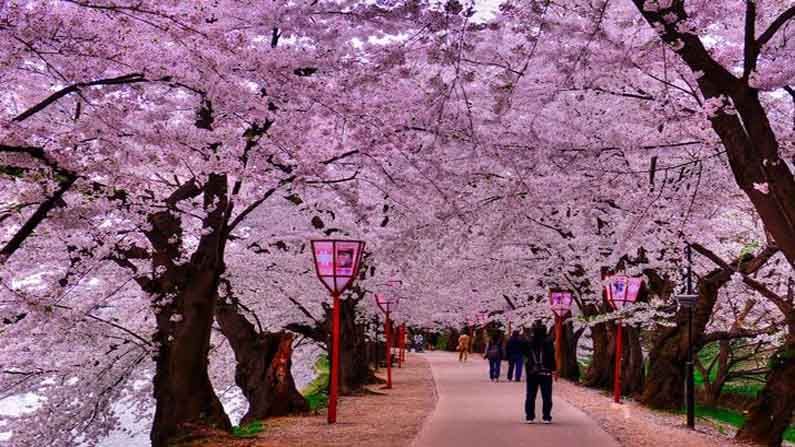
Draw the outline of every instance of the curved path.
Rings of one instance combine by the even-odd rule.
[[[549,425],[537,424],[529,425],[523,424],[525,383],[505,382],[493,383],[488,380],[488,364],[481,356],[472,355],[467,363],[458,363],[456,355],[449,353],[434,352],[425,354],[431,365],[438,392],[437,406],[415,441],[412,447],[458,447],[547,446],[552,447],[579,446],[619,447],[618,443],[585,414],[556,396],[553,385],[553,423]],[[502,377],[505,378],[507,363],[503,363]],[[540,395],[537,404],[537,412],[540,413]]]

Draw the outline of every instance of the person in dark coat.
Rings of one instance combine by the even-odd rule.
[[[527,360],[526,366],[527,380],[525,407],[525,422],[531,424],[535,422],[535,403],[537,394],[540,387],[542,400],[542,419],[544,423],[551,423],[552,397],[553,376],[557,381],[557,368],[553,341],[548,335],[547,329],[541,321],[537,321],[533,326],[531,334],[531,339],[525,346],[524,354]]]
[[[517,382],[521,381],[524,354],[523,353],[523,349],[525,341],[520,335],[519,331],[515,330],[512,334],[507,342],[505,352],[508,363],[507,377],[508,381],[514,380]]]
[[[503,357],[503,345],[501,337],[495,334],[489,341],[485,349],[484,358],[488,359],[489,363],[489,376],[491,381],[498,382],[500,374],[501,364]]]

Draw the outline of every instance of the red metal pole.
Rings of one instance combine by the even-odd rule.
[[[385,321],[385,349],[386,353],[387,375],[387,381],[386,388],[391,390],[392,386],[391,359],[391,336],[389,312],[387,310]]]
[[[622,323],[619,321],[617,326],[616,343],[616,358],[614,376],[614,403],[621,403],[621,363],[623,351]]]
[[[340,361],[340,298],[337,294],[333,295],[332,328],[331,370],[329,397],[328,410],[328,423],[332,424],[336,423],[337,407],[339,381]]]
[[[556,362],[558,373],[563,369],[562,364],[562,318],[556,315],[556,333],[555,337],[556,347]]]

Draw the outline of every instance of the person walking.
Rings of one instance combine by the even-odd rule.
[[[457,350],[459,354],[459,362],[463,362],[467,360],[470,347],[470,338],[467,334],[463,334],[459,336]]]
[[[544,423],[551,423],[552,397],[552,389],[553,379],[558,380],[555,352],[552,340],[548,336],[547,327],[540,321],[536,321],[532,329],[532,338],[525,346],[527,381],[525,407],[525,422],[531,424],[535,422],[535,403],[537,394],[540,387],[542,400],[542,419]]]
[[[505,350],[505,354],[508,362],[507,379],[509,381],[515,380],[517,382],[521,381],[523,366],[523,351],[524,341],[518,330],[514,330],[507,342]]]
[[[491,381],[495,382],[499,382],[501,364],[503,357],[503,346],[502,339],[499,335],[495,335],[490,338],[485,350],[484,356],[489,362],[489,376]]]
[[[417,333],[414,337],[414,344],[415,352],[424,352],[424,347],[425,341],[423,336],[421,333]]]

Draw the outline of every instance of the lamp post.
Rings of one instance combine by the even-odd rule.
[[[340,295],[349,287],[358,274],[361,258],[366,244],[362,241],[340,240],[312,240],[311,244],[316,272],[319,279],[332,295],[332,326],[331,371],[328,410],[328,424],[336,423],[337,403],[338,398],[340,362]]]
[[[386,389],[392,389],[391,359],[391,327],[390,314],[397,306],[399,302],[399,297],[388,297],[383,294],[375,294],[375,299],[378,306],[385,314],[384,330],[385,336],[385,344],[387,372],[387,380]]]
[[[615,275],[608,278],[607,291],[607,298],[610,305],[615,311],[619,311],[628,305],[636,301],[643,283],[642,278],[629,277],[625,275]],[[622,321],[620,318],[617,323],[614,380],[614,399],[615,403],[620,403],[621,399],[621,366],[623,350],[623,326]]]
[[[691,429],[695,429],[695,396],[694,365],[693,326],[694,309],[698,300],[698,295],[693,293],[692,274],[692,253],[690,243],[685,246],[685,254],[687,262],[686,283],[686,293],[675,296],[680,308],[687,309],[688,317],[688,350],[686,368],[686,376],[685,387],[687,418],[687,426]]]
[[[555,316],[555,330],[556,352],[556,363],[558,366],[558,371],[562,370],[562,333],[563,335],[562,326],[564,320],[570,311],[572,302],[572,293],[569,291],[555,289],[551,289],[549,293],[550,307]]]

